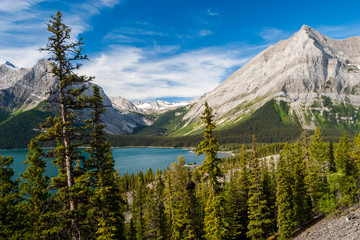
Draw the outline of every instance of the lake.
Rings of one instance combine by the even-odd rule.
[[[170,166],[172,162],[176,162],[180,155],[186,159],[186,163],[192,163],[201,164],[205,157],[204,155],[197,156],[196,154],[187,149],[173,148],[164,148],[142,147],[137,147],[135,148],[112,148],[112,153],[115,160],[115,168],[121,175],[127,172],[131,173],[141,171],[145,172],[151,167],[155,174],[156,168],[164,170],[166,166]],[[27,165],[21,163],[26,160],[27,149],[17,149],[15,150],[0,150],[0,155],[5,156],[10,156],[14,157],[14,163],[12,167],[15,171],[14,177],[17,178],[19,173],[25,172]],[[51,177],[57,175],[57,169],[49,162],[47,165],[47,174]],[[220,158],[228,154],[217,154]]]

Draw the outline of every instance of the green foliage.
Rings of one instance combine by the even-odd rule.
[[[270,234],[269,228],[272,223],[270,215],[270,211],[266,197],[263,187],[263,173],[259,159],[256,157],[255,140],[253,140],[252,156],[250,157],[249,172],[249,177],[250,181],[247,205],[248,203],[248,215],[249,221],[248,226],[248,230],[246,234],[248,238],[253,239],[266,239]]]
[[[31,110],[24,112],[12,117],[5,121],[0,123],[0,149],[22,148],[26,148],[28,144],[32,138],[36,137],[39,133],[39,124],[44,121],[45,118],[52,115],[50,112],[45,112],[38,110]]]
[[[185,159],[181,156],[179,156],[178,161],[171,164],[171,169],[167,174],[167,179],[166,210],[168,217],[171,231],[170,234],[172,239],[200,239],[201,236],[202,222],[199,203],[195,193],[195,183],[191,179],[191,174],[188,168],[184,166],[185,164]]]
[[[347,207],[353,204],[358,194],[359,188],[358,184],[356,183],[356,179],[352,176],[348,176],[341,172],[336,172],[328,176],[328,188],[326,193],[322,197],[320,204],[320,209],[324,212],[330,214],[334,213]]]
[[[18,230],[22,228],[22,220],[18,210],[17,206],[21,200],[19,194],[19,180],[12,180],[13,174],[14,176],[14,171],[11,167],[14,158],[10,157],[0,156],[0,239],[18,239]]]
[[[307,169],[307,174],[306,178],[309,185],[309,189],[308,190],[312,200],[315,207],[318,206],[318,202],[321,197],[324,193],[327,184],[326,179],[326,175],[329,171],[329,162],[327,148],[326,144],[323,140],[322,135],[319,128],[316,128],[314,134],[311,138],[308,148],[309,157]]]
[[[37,139],[32,139],[29,145],[29,151],[27,155],[27,160],[23,163],[29,165],[26,170],[21,176],[22,182],[20,186],[22,196],[24,200],[21,205],[25,213],[23,221],[24,225],[24,235],[29,239],[46,239],[44,232],[48,227],[46,216],[49,212],[51,204],[49,202],[50,194],[48,190],[50,183],[49,177],[45,176],[46,159],[44,158],[44,154],[39,145]]]

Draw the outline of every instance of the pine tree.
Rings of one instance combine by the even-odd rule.
[[[241,217],[240,221],[242,226],[241,229],[241,233],[240,237],[241,239],[245,239],[246,238],[246,234],[248,230],[247,228],[249,220],[248,217],[248,211],[249,211],[247,203],[249,198],[250,175],[250,171],[249,166],[251,160],[251,156],[248,152],[243,143],[241,150],[240,148],[240,152],[239,157],[240,171],[240,175],[238,179],[238,190],[240,195],[239,197],[239,201],[244,204],[242,204],[240,209],[239,210]]]
[[[234,171],[231,167],[230,171],[230,175],[229,182],[226,186],[225,193],[224,191],[225,197],[225,215],[228,226],[227,239],[237,239],[241,238],[242,230],[244,229],[242,211],[246,205],[246,201],[243,201],[242,197],[241,192],[238,186],[239,176],[240,175],[239,171]]]
[[[334,148],[333,143],[334,142],[330,141],[328,151],[327,157],[328,157],[329,172],[330,174],[336,172],[336,167],[334,155]]]
[[[212,113],[212,109],[209,107],[207,102],[204,103],[205,109],[201,117],[202,121],[205,126],[204,134],[203,138],[205,139],[198,145],[197,155],[204,154],[206,157],[201,167],[200,166],[200,171],[205,174],[205,178],[209,183],[211,191],[215,193],[220,190],[220,186],[219,177],[224,176],[219,166],[220,159],[216,156],[219,149],[219,144],[217,140],[213,137],[215,127],[214,120],[214,116]]]
[[[297,227],[302,227],[311,219],[312,215],[312,210],[311,197],[308,190],[308,185],[305,180],[306,176],[306,164],[304,156],[300,145],[298,141],[295,145],[293,150],[294,152],[293,158],[291,160],[292,164],[291,165],[291,172],[293,180],[290,182],[294,183],[291,186],[292,190],[293,208],[293,220]],[[324,190],[322,189],[318,191],[324,192]],[[312,146],[310,142],[310,150]]]
[[[290,170],[291,166],[292,150],[289,145],[286,143],[280,155],[277,165],[277,190],[276,195],[278,212],[277,217],[277,222],[279,239],[289,239],[295,226],[293,219],[294,212],[293,201],[292,187],[291,187],[293,183]]]
[[[52,16],[48,24],[48,31],[52,34],[48,39],[47,46],[40,50],[50,53],[51,67],[50,73],[58,79],[58,83],[54,89],[50,90],[49,103],[55,104],[55,108],[58,112],[58,117],[50,118],[41,126],[47,131],[39,136],[39,141],[56,140],[57,148],[49,151],[48,155],[55,158],[54,163],[59,169],[59,175],[52,179],[52,187],[57,190],[55,197],[59,203],[63,204],[65,208],[58,208],[63,213],[53,214],[54,217],[60,217],[63,219],[55,221],[60,224],[51,231],[63,234],[69,232],[72,240],[80,239],[80,236],[84,237],[84,231],[79,223],[84,217],[87,205],[86,202],[89,189],[86,189],[86,180],[83,176],[84,172],[81,167],[84,158],[78,148],[83,142],[84,133],[82,128],[76,122],[75,113],[85,107],[83,94],[87,87],[86,83],[92,79],[84,76],[79,76],[74,72],[82,66],[78,61],[87,59],[86,55],[82,55],[82,39],[75,42],[71,42],[71,30],[63,22],[62,15],[59,10],[55,16]],[[81,209],[77,206],[81,202]]]
[[[201,233],[201,222],[198,203],[195,193],[195,183],[191,179],[190,173],[185,164],[185,159],[181,156],[179,156],[178,161],[171,164],[171,169],[169,173],[168,179],[171,179],[171,184],[167,183],[167,188],[170,187],[171,191],[166,195],[167,214],[170,219],[171,227],[171,239],[200,239]]]
[[[14,170],[10,167],[13,163],[13,158],[11,157],[0,156],[0,239],[16,239],[17,235],[15,231],[19,228],[19,223],[21,223],[21,219],[19,219],[18,212],[15,206],[20,202],[19,193],[19,180],[11,180],[14,174]]]
[[[45,217],[46,213],[51,207],[48,201],[50,196],[48,189],[49,188],[50,180],[48,176],[45,176],[46,161],[44,158],[44,154],[39,145],[37,139],[32,139],[29,145],[29,150],[26,161],[23,164],[29,164],[26,170],[21,176],[22,182],[20,186],[21,192],[24,199],[22,203],[26,213],[24,220],[26,227],[24,230],[24,237],[30,239],[45,239],[47,238],[43,231],[46,229],[46,221]]]
[[[146,239],[167,239],[167,236],[166,229],[167,231],[166,222],[164,200],[164,183],[162,179],[161,172],[159,172],[156,177],[156,179],[153,183],[153,187],[149,189],[147,194],[145,208],[144,212],[145,228],[145,233]]]
[[[133,196],[132,213],[132,217],[134,220],[134,224],[136,231],[136,238],[137,240],[141,240],[145,239],[145,221],[143,215],[144,215],[146,199],[148,189],[145,184],[144,179],[143,173],[139,170],[135,190],[135,192]]]
[[[309,191],[313,206],[315,209],[318,205],[318,202],[323,194],[326,188],[327,183],[326,176],[328,174],[330,166],[329,167],[329,162],[327,154],[327,148],[325,143],[323,140],[321,132],[318,126],[314,134],[311,138],[308,149],[309,155],[309,159],[307,167],[307,173],[306,180],[308,184],[308,191]]]
[[[344,136],[343,137],[339,142],[338,146],[335,153],[335,160],[337,171],[342,173],[346,175],[350,175],[350,173],[352,166],[350,160],[349,151],[350,153],[350,144],[348,138],[348,136],[346,132],[344,132]]]
[[[93,110],[91,120],[86,122],[92,130],[90,135],[91,135],[90,147],[87,151],[89,154],[89,158],[85,162],[85,168],[89,177],[90,185],[94,190],[89,203],[92,207],[93,205],[91,220],[96,227],[97,225],[96,233],[97,239],[124,239],[124,220],[122,214],[123,202],[119,186],[117,174],[114,168],[115,162],[112,156],[110,145],[104,137],[104,126],[101,121],[101,115],[105,110],[100,92],[100,88],[93,84],[93,95],[90,99],[90,105]]]
[[[253,135],[253,141],[252,154],[249,166],[249,180],[250,178],[248,205],[248,215],[249,219],[247,237],[251,239],[264,239],[269,236],[268,228],[271,224],[270,213],[265,196],[263,187],[262,182],[263,179],[261,166],[259,160],[256,156],[256,148],[255,139]]]
[[[209,188],[208,198],[205,204],[204,228],[205,234],[205,238],[210,239],[222,239],[227,233],[227,223],[224,217],[225,210],[224,209],[224,201],[223,196],[221,193],[221,183],[219,182],[219,178],[224,176],[219,166],[220,159],[216,156],[219,148],[218,142],[213,135],[215,126],[214,122],[214,116],[212,113],[212,109],[209,107],[207,102],[204,103],[205,109],[201,118],[205,126],[204,136],[204,140],[199,144],[197,154],[205,154],[206,157],[200,169],[204,177],[204,184],[208,184]]]

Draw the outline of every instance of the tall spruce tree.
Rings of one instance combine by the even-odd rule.
[[[93,112],[91,113],[92,117],[87,123],[91,130],[90,134],[91,138],[88,150],[89,158],[83,163],[89,177],[89,183],[93,190],[95,191],[91,194],[89,203],[92,207],[90,216],[92,224],[96,227],[96,233],[97,239],[124,239],[124,218],[122,214],[123,206],[124,204],[120,190],[120,185],[118,181],[117,173],[114,168],[115,162],[112,156],[110,145],[104,137],[104,125],[101,120],[101,115],[105,110],[103,103],[103,98],[100,94],[100,88],[93,84],[93,95],[89,100]]]
[[[335,153],[335,160],[337,171],[342,173],[349,176],[352,170],[352,166],[350,158],[350,145],[347,133],[345,131],[342,139],[339,141],[338,146]]]
[[[292,150],[288,143],[286,143],[280,155],[277,165],[277,190],[276,195],[278,212],[277,210],[277,222],[279,239],[289,239],[295,226],[293,219],[294,212],[293,201],[292,187],[293,182],[291,174],[292,173],[288,170],[291,169]]]
[[[48,187],[49,189],[50,180],[48,176],[45,176],[46,159],[44,158],[44,154],[38,143],[37,139],[32,139],[29,145],[29,150],[26,161],[24,163],[29,165],[26,170],[21,176],[22,182],[20,186],[22,195],[24,199],[22,203],[26,213],[23,221],[25,224],[24,233],[24,237],[28,239],[46,239],[47,237],[45,232],[47,225],[46,215],[52,206],[49,202],[50,193]]]
[[[84,172],[82,168],[84,158],[78,148],[83,144],[84,130],[76,120],[75,114],[86,107],[84,100],[83,94],[87,87],[87,82],[91,81],[91,78],[84,76],[79,76],[74,72],[82,66],[79,61],[87,59],[87,55],[82,55],[82,48],[83,44],[82,39],[72,43],[71,36],[71,29],[63,23],[62,15],[59,10],[55,16],[52,16],[48,24],[48,31],[52,34],[48,39],[47,47],[40,49],[49,53],[49,58],[51,67],[50,72],[58,80],[55,88],[50,90],[49,102],[55,106],[58,116],[53,118],[51,117],[47,119],[46,123],[42,125],[44,132],[38,138],[42,141],[51,140],[56,142],[57,148],[49,151],[48,156],[54,157],[54,163],[59,169],[59,175],[52,179],[52,187],[58,190],[55,195],[58,202],[62,204],[64,208],[57,208],[63,212],[52,216],[63,218],[54,222],[61,224],[52,230],[54,233],[63,234],[63,238],[67,238],[67,231],[73,240],[85,237],[85,230],[81,228],[88,226],[79,223],[84,219],[87,206],[86,202],[88,197],[88,193],[86,181],[83,176]],[[80,203],[81,209],[78,206]]]
[[[223,195],[221,192],[221,183],[218,179],[224,176],[219,164],[221,160],[216,156],[220,145],[213,135],[215,126],[213,113],[207,102],[204,103],[205,108],[201,118],[205,127],[204,134],[204,139],[198,146],[197,154],[205,154],[205,159],[200,169],[203,175],[203,184],[208,185],[208,199],[206,200],[204,212],[205,212],[204,223],[205,239],[222,239],[227,233],[227,223],[224,217],[225,210],[224,207],[224,200]]]
[[[165,186],[162,178],[161,171],[156,175],[156,178],[152,185],[153,185],[149,190],[147,194],[145,207],[144,212],[145,229],[145,233],[146,239],[168,239],[167,234],[167,227],[166,225],[167,221],[165,216],[164,195],[164,190]]]
[[[18,212],[17,208],[17,204],[21,201],[19,194],[19,180],[13,180],[14,170],[10,167],[13,163],[13,157],[0,156],[0,239],[16,239],[20,238],[17,230],[21,229],[22,225],[22,215]]]
[[[138,176],[135,188],[135,192],[133,196],[132,213],[132,217],[134,220],[134,224],[136,232],[136,238],[137,240],[141,240],[146,239],[145,236],[145,224],[144,215],[146,200],[147,193],[149,188],[145,185],[143,173],[140,170],[137,175]]]
[[[169,208],[167,211],[169,216],[171,216],[171,239],[201,239],[201,223],[202,219],[200,219],[201,214],[199,212],[198,200],[195,194],[195,183],[191,180],[191,176],[189,171],[187,167],[185,167],[185,160],[183,156],[179,156],[178,161],[171,164],[171,169],[169,173],[171,180],[171,186],[172,190],[170,195],[167,196],[166,200],[166,204]]]
[[[270,235],[269,228],[270,224],[271,226],[270,211],[268,208],[267,201],[264,193],[263,184],[263,179],[261,165],[259,160],[256,156],[256,141],[253,135],[252,154],[249,166],[249,180],[250,178],[248,205],[248,217],[249,219],[247,237],[251,239],[265,239]]]
[[[327,152],[327,146],[323,140],[321,132],[319,127],[317,127],[313,136],[312,136],[308,146],[309,158],[307,169],[307,174],[306,179],[308,186],[308,190],[310,194],[313,206],[315,209],[318,205],[318,203],[326,188],[327,182],[326,176],[327,176],[330,167]]]

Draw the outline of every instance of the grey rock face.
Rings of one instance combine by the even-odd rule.
[[[0,105],[5,108],[13,109],[17,109],[22,108],[23,110],[27,110],[33,108],[42,101],[47,98],[46,93],[54,86],[56,79],[46,72],[48,68],[48,64],[46,60],[41,60],[32,68],[22,68],[18,70],[12,69],[14,68],[9,68],[8,64],[4,64],[0,65],[0,94],[2,97],[0,100]]]
[[[268,48],[260,53],[245,65],[230,76],[214,90],[197,99],[195,104],[183,119],[189,122],[194,121],[198,119],[203,110],[203,104],[206,100],[215,111],[218,122],[230,121],[258,108],[271,99],[283,100],[289,102],[292,108],[296,112],[301,110],[301,106],[307,106],[323,96],[329,96],[333,102],[341,102],[348,98],[355,107],[360,105],[359,91],[360,83],[360,37],[353,37],[343,40],[335,40],[327,37],[305,25],[289,39],[281,41],[275,45]],[[242,106],[252,103],[251,109],[242,108]],[[302,126],[306,128],[311,128],[314,126]]]

